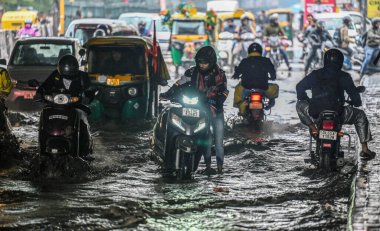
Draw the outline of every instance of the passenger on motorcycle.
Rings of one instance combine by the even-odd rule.
[[[228,19],[227,22],[227,24],[224,28],[224,30],[225,32],[236,33],[236,27],[238,27],[234,24],[234,20],[232,19]]]
[[[311,51],[307,59],[305,67],[305,73],[307,74],[310,67],[312,61],[315,57],[319,49],[322,49],[322,44],[328,40],[332,42],[333,40],[331,36],[327,30],[325,29],[325,25],[323,21],[318,21],[316,25],[316,28],[310,32],[308,36],[308,40],[310,41],[311,47]]]
[[[239,36],[240,36],[245,33],[254,33],[253,29],[252,28],[252,27],[249,22],[249,18],[248,15],[244,14],[240,17],[241,25],[235,29]]]
[[[372,27],[367,33],[367,37],[365,47],[365,59],[363,63],[360,71],[360,75],[362,76],[366,73],[368,64],[374,57],[373,58],[374,53],[380,49],[380,18],[373,18],[372,21]]]
[[[140,21],[138,24],[138,29],[140,33],[141,37],[142,36],[150,37],[151,35],[150,31],[146,28],[146,22],[144,21]]]
[[[341,70],[343,65],[344,56],[338,49],[329,49],[324,56],[324,67],[318,70],[313,71],[297,84],[296,88],[298,101],[296,107],[301,122],[309,127],[311,135],[314,137],[318,135],[318,130],[315,124],[315,120],[318,119],[319,114],[323,111],[328,110],[337,112],[340,116],[342,124],[354,124],[362,146],[362,150],[360,156],[367,159],[372,159],[376,154],[368,148],[368,142],[372,140],[369,124],[368,120],[364,111],[354,107],[360,107],[362,103],[359,93],[354,84],[350,74]],[[345,102],[345,91],[351,99],[352,106],[344,106]],[[311,90],[313,98],[309,98],[306,91]]]
[[[5,105],[5,101],[7,97],[10,93],[13,87],[11,81],[9,74],[5,69],[0,68],[0,113],[3,113],[4,118],[1,118],[5,121],[0,121],[0,132],[3,132],[10,133],[11,130],[6,118],[6,113],[7,109]]]
[[[270,16],[269,20],[269,24],[265,27],[264,34],[264,40],[266,40],[271,36],[279,36],[285,38],[285,33],[282,27],[279,25],[278,20],[278,15],[276,14],[274,14]],[[281,55],[282,55],[284,59],[289,71],[293,70],[292,69],[290,66],[289,60],[286,51],[282,48],[280,48]],[[264,52],[263,56],[265,56],[265,49]]]
[[[246,108],[238,106],[243,103],[250,93],[252,89],[260,89],[265,91],[265,96],[269,99],[269,103],[265,109],[268,110],[275,105],[275,99],[278,94],[278,89],[276,94],[272,93],[277,91],[272,88],[279,89],[277,84],[269,84],[268,80],[276,80],[276,71],[270,59],[262,56],[263,49],[261,45],[257,43],[252,43],[248,49],[248,57],[243,59],[239,65],[239,66],[235,68],[235,72],[232,78],[237,79],[242,79],[241,86],[239,84],[235,89],[235,91],[240,91],[239,87],[243,87],[242,93],[240,97],[238,96],[234,99],[234,106],[239,107],[241,110]],[[245,112],[241,111],[238,113],[242,114]],[[236,99],[240,98],[240,100]]]
[[[40,97],[45,97],[43,96],[55,93],[64,93],[69,94],[73,97],[77,97],[81,99],[85,97],[94,97],[86,94],[89,88],[90,84],[90,80],[87,73],[79,70],[79,65],[77,59],[72,55],[64,55],[59,61],[57,69],[53,71],[50,75],[41,85],[38,89],[36,93]],[[90,137],[89,124],[87,119],[88,109],[84,107],[79,103],[83,103],[79,101],[76,108],[81,117],[81,130],[86,131],[83,137],[82,135],[83,140],[90,141]],[[84,157],[85,156],[90,153],[83,153]]]
[[[19,36],[26,36],[35,37],[40,36],[40,34],[37,29],[33,28],[32,25],[32,20],[30,19],[25,19],[24,24],[25,25],[23,29],[22,27],[17,34]]]
[[[210,109],[212,123],[214,134],[217,165],[218,172],[220,175],[223,171],[224,157],[224,148],[223,144],[224,134],[224,117],[223,104],[227,97],[229,92],[227,89],[227,80],[224,72],[217,64],[217,57],[214,49],[210,46],[205,46],[198,51],[195,57],[196,66],[189,68],[184,74],[166,93],[161,94],[161,97],[166,98],[170,98],[179,86],[185,84],[189,84],[197,88],[204,94]],[[211,167],[211,146],[209,146],[205,159],[206,165],[205,174],[212,174],[214,170]]]
[[[349,27],[352,22],[352,20],[350,16],[345,16],[343,19],[343,25],[340,29],[341,41],[340,48],[346,51],[347,51],[349,56],[352,56],[353,51],[352,50],[349,46],[350,43],[355,43],[355,40],[351,38],[350,37],[348,31],[349,31]]]

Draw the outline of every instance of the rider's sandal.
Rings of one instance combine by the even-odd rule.
[[[376,153],[372,151],[368,150],[367,152],[361,151],[360,153],[360,157],[365,160],[369,160],[373,159],[376,155]]]

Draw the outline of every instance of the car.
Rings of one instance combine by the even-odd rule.
[[[19,40],[16,42],[11,54],[8,64],[6,64],[6,60],[2,59],[0,63],[5,65],[10,74],[14,87],[11,93],[7,99],[7,105],[12,109],[19,109],[23,110],[26,105],[33,105],[32,100],[35,96],[36,90],[28,85],[28,81],[34,79],[41,83],[46,80],[52,71],[56,69],[59,60],[63,55],[70,54],[75,55],[79,61],[80,58],[79,51],[81,47],[77,39],[58,37],[37,37],[33,38],[27,38]]]
[[[71,22],[65,34],[65,37],[73,38],[77,38],[80,40],[80,44],[83,45],[91,38],[99,36],[122,36],[139,35],[138,29],[122,20],[109,19],[95,18],[88,18],[84,19],[78,19]]]
[[[331,36],[333,36],[335,32],[336,29],[341,27],[343,23],[343,19],[346,15],[352,17],[346,13],[322,13],[320,14],[316,14],[315,17],[317,20],[325,22],[325,24],[326,28]],[[350,23],[348,33],[350,37],[354,39],[358,36],[358,32],[354,22],[352,19],[351,25]]]

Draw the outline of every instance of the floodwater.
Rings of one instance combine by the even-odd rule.
[[[0,228],[19,230],[62,229],[77,230],[235,230],[337,230],[346,229],[348,200],[353,172],[349,171],[342,173],[322,174],[312,166],[304,162],[309,152],[307,130],[299,124],[295,109],[296,97],[294,89],[301,75],[295,71],[289,78],[287,74],[281,75],[278,82],[281,88],[280,97],[266,124],[264,133],[256,134],[242,125],[227,129],[225,140],[225,170],[223,175],[210,177],[197,174],[194,181],[184,182],[169,181],[162,178],[157,164],[152,160],[150,142],[152,123],[120,125],[111,121],[102,127],[94,126],[95,148],[90,172],[75,179],[56,179],[34,178],[30,171],[32,163],[30,159],[37,153],[37,136],[38,114],[18,114],[14,133],[22,141],[21,146],[25,155],[21,164],[10,169],[0,170]],[[236,83],[232,79],[229,83],[231,93],[226,104],[227,111],[226,116],[230,122],[237,113],[232,107],[233,87]],[[201,163],[200,170],[205,167]]]

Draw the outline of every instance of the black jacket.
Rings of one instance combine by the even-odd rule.
[[[344,91],[348,94],[351,99],[354,106],[358,107],[362,105],[361,97],[354,84],[352,78],[349,73],[345,72],[341,70],[331,66],[332,67],[325,67],[318,70],[313,71],[297,84],[296,88],[298,100],[305,100],[314,102],[310,106],[310,112],[309,112],[312,117],[317,118],[320,112],[324,110],[330,110],[325,107],[329,106],[324,104],[317,100],[313,101],[309,98],[306,92],[308,90],[313,90],[313,88],[318,88],[320,79],[325,79],[329,82],[337,82],[337,92],[335,93],[336,97],[335,101],[336,100],[342,109],[345,102]]]
[[[57,70],[54,70],[50,75],[42,84],[37,90],[37,94],[43,95],[45,94],[60,93],[64,93],[69,94],[73,97],[82,97],[83,93],[89,88],[90,84],[90,80],[87,73],[85,72],[79,71],[79,73],[77,77],[72,80],[65,79],[61,77]]]
[[[260,56],[254,56],[243,59],[237,68],[235,69],[234,78],[242,78],[242,86],[247,89],[254,89],[254,88],[258,89],[267,90],[268,88],[268,79],[275,80],[276,78],[276,72],[274,67],[270,59]]]

